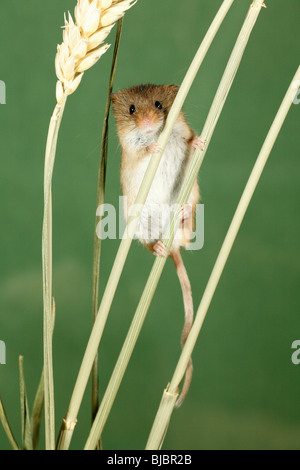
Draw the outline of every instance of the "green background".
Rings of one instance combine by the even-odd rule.
[[[257,189],[214,298],[194,352],[194,378],[188,398],[182,407],[174,413],[164,445],[164,449],[300,449],[300,418],[299,414],[300,366],[292,365],[292,341],[300,339],[299,290],[299,140],[300,106],[293,105]],[[41,236],[43,205],[43,160],[49,120],[55,104],[54,56],[62,36],[63,12],[74,10],[75,0],[0,0],[0,77],[7,85],[7,104],[0,107],[1,240],[0,245],[0,339],[7,343],[7,365],[0,365],[0,391],[16,438],[20,443],[20,420],[18,382],[18,355],[23,354],[29,401],[31,407],[42,368],[42,315]],[[91,327],[91,279],[97,174],[102,124],[112,49],[86,74],[78,90],[68,100],[59,137],[53,185],[54,232],[53,236],[54,288],[57,310],[54,340],[54,363],[57,430],[66,411]],[[199,305],[208,278],[249,174],[288,86],[299,64],[299,0],[266,0],[268,9],[262,10],[204,162],[199,179],[205,211],[205,244],[201,251],[183,254],[193,289],[195,306]],[[183,320],[182,297],[172,263],[168,262],[103,435],[104,449],[144,449],[164,387],[171,378],[180,353],[180,337]],[[126,14],[115,85],[116,90],[140,83],[180,83],[221,2],[214,0],[141,0]],[[108,381],[153,262],[149,253],[135,242],[132,246],[109,317],[100,349],[100,378],[102,394]],[[185,104],[187,117],[193,128],[200,133],[225,66],[249,6],[250,0],[238,0],[233,5],[201,68]],[[117,204],[120,193],[119,175],[120,153],[114,121],[111,116],[106,202]],[[72,449],[82,449],[90,427],[90,386],[85,396],[72,442]],[[103,243],[101,278],[102,293],[120,242],[109,239]],[[0,427],[0,450],[10,448],[5,435]],[[115,32],[108,38],[113,43]]]

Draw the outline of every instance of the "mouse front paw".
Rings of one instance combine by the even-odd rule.
[[[162,241],[158,241],[153,247],[153,254],[157,257],[168,257],[169,255],[167,249]]]
[[[201,138],[202,137],[196,136],[190,142],[191,147],[196,150],[201,150],[203,151],[205,147],[206,143],[206,141]]]
[[[160,153],[162,149],[158,144],[158,143],[155,142],[151,144],[147,147],[146,146],[146,151],[150,154],[156,153]]]

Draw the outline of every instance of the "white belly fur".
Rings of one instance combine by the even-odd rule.
[[[184,177],[189,149],[186,140],[181,137],[175,128],[163,155],[142,212],[138,228],[136,235],[143,243],[152,244],[163,237],[164,233],[168,226],[172,209],[177,200],[178,196]],[[150,161],[151,155],[146,157],[137,165],[135,174],[131,176],[136,183],[136,196]]]

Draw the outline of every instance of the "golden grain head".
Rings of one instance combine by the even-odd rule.
[[[73,20],[72,15],[68,12],[68,19],[65,14],[65,21],[63,35],[63,43],[58,46],[55,61],[56,74],[59,81],[56,88],[56,96],[58,105],[62,103],[64,94],[71,95],[77,88],[82,78],[83,73],[94,65],[108,49],[109,45],[103,43],[115,24],[125,13],[129,9],[135,4],[137,0],[78,0],[74,11],[75,21]]]

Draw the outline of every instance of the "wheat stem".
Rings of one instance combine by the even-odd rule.
[[[160,449],[162,445],[176,400],[178,388],[183,376],[199,335],[207,313],[220,279],[248,207],[273,147],[294,99],[295,95],[295,84],[300,78],[300,66],[287,92],[273,123],[252,171],[228,231],[219,254],[200,303],[191,332],[184,347],[172,379],[170,384],[164,392],[147,444],[146,450],[153,450]],[[170,396],[174,396],[174,400],[170,402]]]
[[[101,435],[103,429],[110,411],[135,345],[160,276],[165,263],[165,259],[157,258],[141,299],[136,313],[109,383],[87,441],[84,449],[89,450],[94,449],[99,435]],[[144,204],[147,195],[160,159],[182,106],[205,56],[207,51],[233,2],[233,0],[223,2],[223,3],[208,31],[187,73],[178,93],[177,97],[171,110],[164,130],[159,139],[159,144],[163,149],[160,155],[153,155],[142,186],[142,191],[147,191],[142,200],[139,194],[135,205]],[[133,225],[131,228],[131,233],[135,233],[136,222],[135,218],[128,223]],[[152,162],[153,170],[148,174]]]
[[[0,420],[3,426],[4,431],[8,439],[13,450],[19,450],[19,447],[9,424],[7,416],[4,407],[1,397],[0,398]]]
[[[118,27],[116,35],[115,45],[109,82],[106,106],[102,132],[102,140],[100,160],[97,185],[97,208],[104,203],[105,193],[106,173],[108,146],[109,114],[110,116],[111,98],[116,70],[118,53],[123,25],[123,18],[118,21]],[[93,275],[92,317],[94,323],[97,315],[99,304],[98,306],[99,290],[100,268],[101,243],[101,239],[97,234],[97,230],[98,220],[96,220],[94,235]],[[99,391],[98,362],[98,357],[96,355],[92,371],[92,423],[99,408]]]
[[[78,413],[91,370],[94,358],[96,355],[109,312],[125,262],[132,242],[132,237],[135,232],[139,217],[139,213],[136,213],[134,217],[130,217],[113,266],[101,303],[98,313],[83,359],[72,395],[68,411],[62,425],[58,446],[59,449],[68,449],[76,423]],[[160,153],[152,155],[150,162],[135,203],[135,207],[142,207],[146,199],[161,158],[166,146],[179,113],[197,72],[215,35],[234,0],[224,0],[224,1],[216,17],[202,43],[189,70],[171,110],[168,117],[165,128],[161,135],[158,142],[162,150]]]
[[[64,93],[61,105],[56,105],[50,121],[45,157],[44,180],[44,214],[42,238],[43,287],[43,318],[44,332],[43,336],[44,354],[44,385],[45,407],[45,428],[46,450],[55,450],[55,424],[54,401],[53,365],[52,354],[52,338],[53,326],[52,303],[52,201],[51,190],[53,170],[54,166],[58,134],[67,97]]]
[[[295,97],[295,90],[294,83],[300,80],[300,67],[299,67],[279,109],[254,166],[235,213],[217,259],[209,280],[200,305],[197,314],[190,337],[173,377],[169,387],[169,393],[173,393],[177,388],[178,381],[180,382],[188,361],[188,357],[195,344],[214,294],[220,279],[247,210],[266,164],[278,136]]]
[[[33,450],[33,446],[31,426],[30,416],[28,402],[26,387],[25,380],[23,362],[23,357],[19,355],[19,367],[20,389],[20,399],[21,417],[22,439],[22,450]]]

